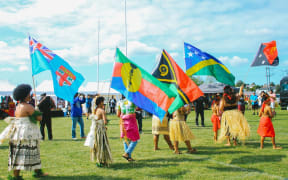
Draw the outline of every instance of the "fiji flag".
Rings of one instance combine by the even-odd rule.
[[[32,74],[33,76],[41,72],[46,70],[50,70],[52,75],[54,88],[54,92],[56,96],[65,100],[72,102],[74,95],[78,90],[84,80],[83,76],[79,73],[73,70],[71,66],[67,62],[37,41],[29,36],[29,42],[30,54],[32,62]]]

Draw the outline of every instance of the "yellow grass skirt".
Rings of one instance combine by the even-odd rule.
[[[230,136],[235,137],[233,138],[239,137],[239,139],[243,141],[248,137],[250,136],[250,128],[248,123],[246,119],[242,113],[238,110],[227,110],[222,114],[221,123],[221,131],[220,136],[217,140],[221,142],[226,139],[226,136]]]
[[[186,123],[185,121],[175,120],[171,120],[170,123],[169,134],[171,142],[172,141],[187,141],[195,138],[191,131],[189,127]]]
[[[153,115],[152,120],[152,134],[155,135],[161,135],[159,134],[165,135],[169,135],[168,119],[165,115],[164,119],[163,117],[162,124],[159,118],[157,116]]]

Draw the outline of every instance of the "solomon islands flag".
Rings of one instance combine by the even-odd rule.
[[[168,112],[172,114],[175,111],[181,107],[186,104],[188,104],[203,95],[203,93],[199,88],[184,72],[177,64],[169,54],[164,50],[163,49],[160,60],[158,64],[152,73],[152,75],[158,79],[160,81],[166,84],[170,89],[174,91],[177,95],[174,101],[168,110]]]
[[[111,87],[119,92],[125,96],[128,100],[132,102],[137,106],[159,117],[161,121],[165,115],[168,109],[174,100],[176,95],[176,94],[150,74],[140,67],[131,61],[117,48],[116,51],[115,61],[114,65],[112,78]]]
[[[279,65],[278,51],[277,50],[276,45],[276,41],[270,41],[272,42],[265,43],[261,43],[261,44],[257,53],[254,59],[254,60],[251,65],[253,68],[253,66],[257,66],[266,65],[275,66]]]
[[[234,86],[235,82],[235,78],[233,75],[223,63],[211,55],[205,52],[203,52],[199,49],[189,44],[184,42],[185,59],[186,67],[186,73],[188,76],[195,75],[209,75],[215,77],[218,81],[229,85]]]
[[[30,54],[32,62],[32,74],[33,76],[41,72],[46,70],[50,70],[52,75],[53,80],[54,92],[56,96],[65,100],[72,102],[75,94],[78,90],[84,80],[83,76],[79,73],[73,70],[71,66],[65,61],[60,57],[44,46],[39,42],[29,36],[29,44]]]

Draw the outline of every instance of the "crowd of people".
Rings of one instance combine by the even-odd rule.
[[[42,94],[39,103],[36,104],[36,109],[31,102],[31,85],[22,84],[16,87],[13,93],[14,100],[18,102],[13,116],[5,119],[9,124],[0,135],[0,145],[5,139],[9,139],[9,159],[8,168],[13,171],[14,176],[9,179],[21,179],[20,170],[34,170],[33,177],[40,177],[48,175],[41,170],[40,150],[39,141],[45,139],[45,134],[44,130],[46,125],[48,133],[48,139],[53,140],[51,124],[51,109],[55,108],[55,104],[51,97]],[[108,167],[113,161],[107,133],[107,121],[105,106],[105,97],[98,95],[85,97],[85,95],[80,93],[76,93],[74,99],[71,103],[72,135],[72,139],[76,140],[76,125],[79,124],[80,128],[80,137],[85,140],[84,146],[90,147],[91,156],[91,160],[96,161],[98,167]],[[226,85],[222,97],[218,94],[214,95],[213,100],[211,104],[212,114],[211,120],[213,125],[214,137],[214,142],[221,142],[226,139],[227,141],[227,146],[231,146],[231,137],[236,147],[238,139],[244,142],[250,134],[250,127],[244,115],[245,111],[245,99],[243,95],[243,86],[241,86],[239,93],[235,93],[232,87]],[[194,153],[198,151],[192,147],[191,142],[194,138],[192,131],[186,123],[187,116],[192,111],[189,103],[177,110],[172,115],[167,113],[161,122],[157,116],[153,115],[152,120],[152,131],[155,151],[160,149],[158,145],[160,135],[162,134],[169,147],[176,154],[182,154],[178,147],[180,142],[184,142],[187,147],[187,153]],[[142,110],[123,96],[121,100],[117,102],[113,96],[108,102],[111,114],[116,114],[120,119],[120,136],[123,140],[124,152],[121,156],[130,162],[135,160],[132,156],[133,151],[139,142],[142,131]],[[257,133],[261,136],[260,147],[262,150],[265,137],[271,137],[273,149],[282,149],[275,142],[275,133],[271,119],[275,114],[275,96],[271,90],[270,94],[263,92],[261,95],[261,107],[259,111],[260,121]],[[193,104],[196,115],[196,124],[198,127],[198,116],[201,115],[201,125],[204,126],[204,111],[205,97],[199,97]],[[92,122],[87,138],[84,131],[84,126],[82,106],[85,104],[87,111],[86,115]],[[258,113],[259,102],[255,103],[259,98],[253,94],[250,98],[252,105],[254,114]],[[36,121],[40,121],[40,129],[37,125]],[[220,133],[218,137],[218,129],[220,129]]]

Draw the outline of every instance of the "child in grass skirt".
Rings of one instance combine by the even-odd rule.
[[[20,175],[20,170],[34,170],[33,177],[40,177],[48,175],[44,174],[41,169],[40,150],[40,141],[42,137],[39,128],[36,123],[36,122],[41,120],[41,113],[35,110],[33,106],[27,103],[30,99],[31,86],[26,84],[21,84],[16,87],[13,92],[13,97],[16,101],[20,101],[16,108],[15,114],[15,118],[9,118],[9,124],[0,135],[0,144],[2,144],[5,139],[9,139],[9,156],[8,167],[9,171],[13,170],[14,177],[10,177],[7,179],[24,179]]]
[[[184,141],[186,145],[188,150],[187,153],[192,153],[196,152],[196,149],[191,147],[190,140],[194,139],[194,136],[191,131],[188,125],[186,124],[185,119],[185,115],[188,115],[190,112],[190,105],[187,105],[185,108],[184,106],[180,108],[173,113],[173,118],[170,122],[169,132],[170,138],[170,140],[174,142],[174,153],[177,154],[181,154],[181,153],[178,148],[179,141]]]
[[[93,114],[88,117],[92,120],[92,122],[89,133],[84,144],[84,146],[86,146],[90,147],[91,151],[91,159],[92,161],[96,160],[97,161],[97,165],[98,167],[109,166],[112,162],[112,156],[106,131],[106,127],[105,126],[107,123],[107,121],[104,109],[104,97],[101,96],[96,98],[96,105],[97,107],[94,114]]]

